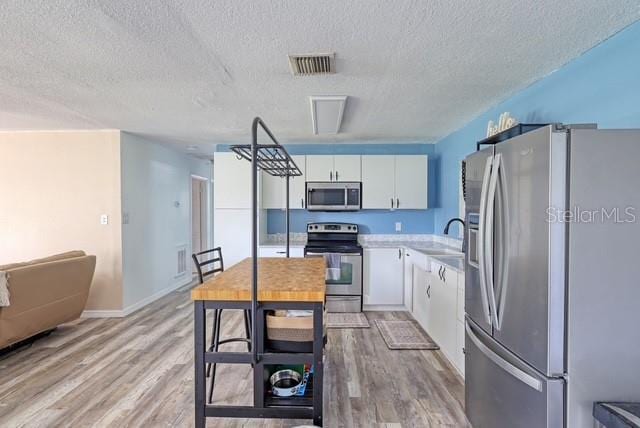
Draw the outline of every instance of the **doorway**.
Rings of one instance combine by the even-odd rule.
[[[206,250],[209,244],[208,239],[208,229],[209,225],[208,216],[208,208],[209,204],[208,193],[208,179],[202,177],[191,175],[191,207],[192,253],[197,253],[201,251]]]

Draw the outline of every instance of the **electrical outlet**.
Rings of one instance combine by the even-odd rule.
[[[395,231],[397,232],[401,232],[402,230],[402,223],[400,222],[396,222],[395,225]]]
[[[109,219],[107,214],[102,214],[100,217],[100,224],[103,225],[108,225]]]

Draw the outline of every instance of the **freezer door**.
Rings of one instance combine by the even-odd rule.
[[[466,415],[474,428],[514,428],[518,427],[535,428],[556,428],[564,426],[564,380],[544,377],[520,361],[467,319],[465,343],[465,393]]]
[[[483,242],[486,237],[481,228],[482,218],[486,209],[486,200],[493,157],[493,146],[475,153],[466,158],[465,191],[466,195],[465,199],[466,213],[465,213],[467,248],[465,256],[465,312],[482,328],[488,333],[492,331],[490,310],[486,285],[486,272],[483,268],[483,261],[484,253]]]
[[[486,233],[493,237],[494,245],[488,264],[493,273],[493,287],[489,287],[489,302],[495,310],[493,314],[493,337],[505,347],[546,376],[562,375],[564,371],[565,293],[565,246],[566,238],[564,222],[553,220],[553,215],[566,207],[567,144],[565,132],[552,132],[552,127],[544,127],[495,146],[494,173],[489,191],[490,205],[488,223],[493,229]]]

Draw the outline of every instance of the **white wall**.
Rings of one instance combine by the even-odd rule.
[[[121,249],[120,150],[120,132],[116,130],[99,131],[60,131],[0,132],[0,265],[44,257],[71,250],[82,250],[97,257],[96,268],[86,309],[102,311],[120,310],[122,306]],[[109,225],[100,225],[101,214],[109,215]]]
[[[143,305],[166,293],[191,281],[191,203],[190,198],[191,174],[211,179],[211,161],[191,157],[138,135],[122,132],[121,137],[122,189],[122,206],[124,223],[122,228],[124,303],[125,313]],[[176,278],[177,249],[181,244],[187,247],[187,273]],[[209,242],[213,242],[210,233]]]

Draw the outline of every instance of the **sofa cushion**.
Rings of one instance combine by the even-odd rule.
[[[72,258],[82,257],[86,255],[84,251],[75,250],[58,254],[43,258],[36,259],[26,262],[15,263],[4,265],[0,265],[0,271],[8,271],[14,269],[28,266],[42,263],[60,260]]]

